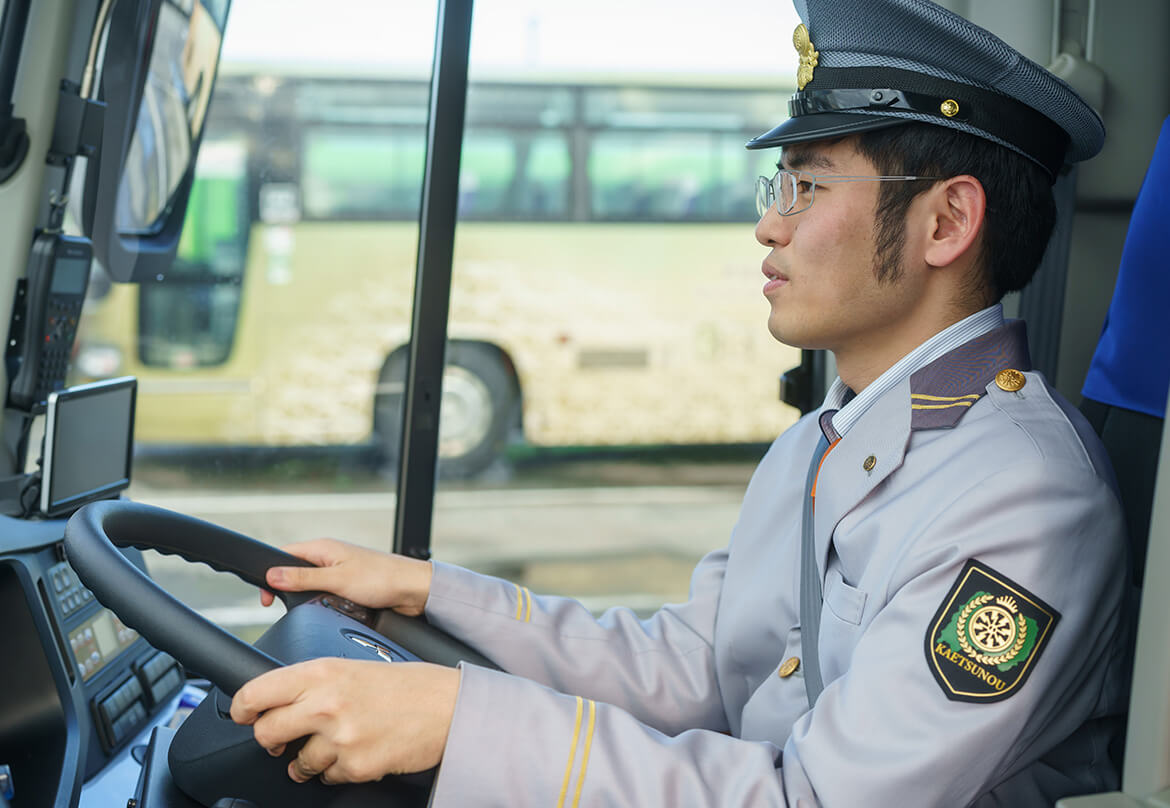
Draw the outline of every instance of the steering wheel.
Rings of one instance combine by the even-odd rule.
[[[90,503],[73,514],[65,529],[65,548],[70,564],[97,599],[157,648],[170,654],[186,667],[203,675],[216,687],[180,728],[169,749],[170,774],[181,790],[207,807],[230,799],[249,800],[257,806],[295,806],[423,805],[426,793],[417,779],[387,778],[380,783],[325,787],[316,780],[296,785],[284,771],[298,748],[288,749],[282,758],[272,758],[254,742],[250,728],[235,725],[227,714],[231,696],[248,680],[277,667],[322,656],[391,661],[420,659],[452,666],[461,660],[497,667],[482,655],[421,619],[404,617],[389,610],[371,612],[320,592],[276,593],[289,611],[251,647],[170,596],[115,548],[126,547],[155,550],[230,573],[258,587],[265,587],[265,573],[271,566],[312,566],[308,562],[224,527],[157,507],[121,500]]]

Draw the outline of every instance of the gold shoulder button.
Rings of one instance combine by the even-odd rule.
[[[996,385],[1002,390],[1009,392],[1014,392],[1018,391],[1024,387],[1026,383],[1026,378],[1022,372],[1014,369],[1004,369],[997,373],[995,380]]]
[[[780,666],[778,670],[778,674],[780,678],[787,678],[793,674],[799,667],[800,663],[800,658],[793,656],[785,660]]]

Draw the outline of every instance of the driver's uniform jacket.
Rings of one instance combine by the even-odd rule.
[[[728,546],[705,556],[694,571],[688,600],[640,621],[630,610],[611,609],[599,618],[571,599],[536,596],[514,584],[437,562],[425,615],[431,623],[477,647],[509,674],[465,664],[447,744],[432,796],[434,806],[947,806],[1052,806],[1055,796],[1117,787],[1106,744],[1121,728],[1127,680],[1129,573],[1121,516],[1107,459],[1083,418],[1034,371],[1015,376],[1019,390],[1002,389],[996,374],[1029,368],[1023,323],[1001,324],[922,367],[879,396],[825,457],[815,483],[815,554],[823,589],[818,655],[825,688],[810,710],[801,666],[799,590],[802,506],[810,457],[823,432],[816,412],[803,418],[775,441],[755,471]],[[953,675],[967,654],[934,652],[952,589],[972,558],[1056,613],[1028,659],[1026,675],[994,674],[1015,684],[999,699],[952,699],[938,671]]]

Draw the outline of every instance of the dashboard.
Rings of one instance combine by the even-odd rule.
[[[132,791],[128,789],[106,795],[111,799],[82,799],[85,784],[117,765],[127,769],[132,790],[138,767],[129,752],[151,728],[174,712],[186,677],[176,660],[152,647],[108,610],[83,586],[65,559],[62,542],[65,520],[25,521],[0,515],[0,613],[4,619],[0,661],[0,766],[10,767],[12,795],[7,804],[15,808],[75,808],[81,804],[124,806]],[[140,569],[146,571],[140,551],[129,549],[121,551]]]

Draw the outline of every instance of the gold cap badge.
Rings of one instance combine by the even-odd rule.
[[[797,86],[800,91],[812,80],[814,68],[818,65],[819,52],[813,48],[808,29],[802,22],[796,28],[793,35],[793,44],[799,55],[799,64],[797,74]]]

